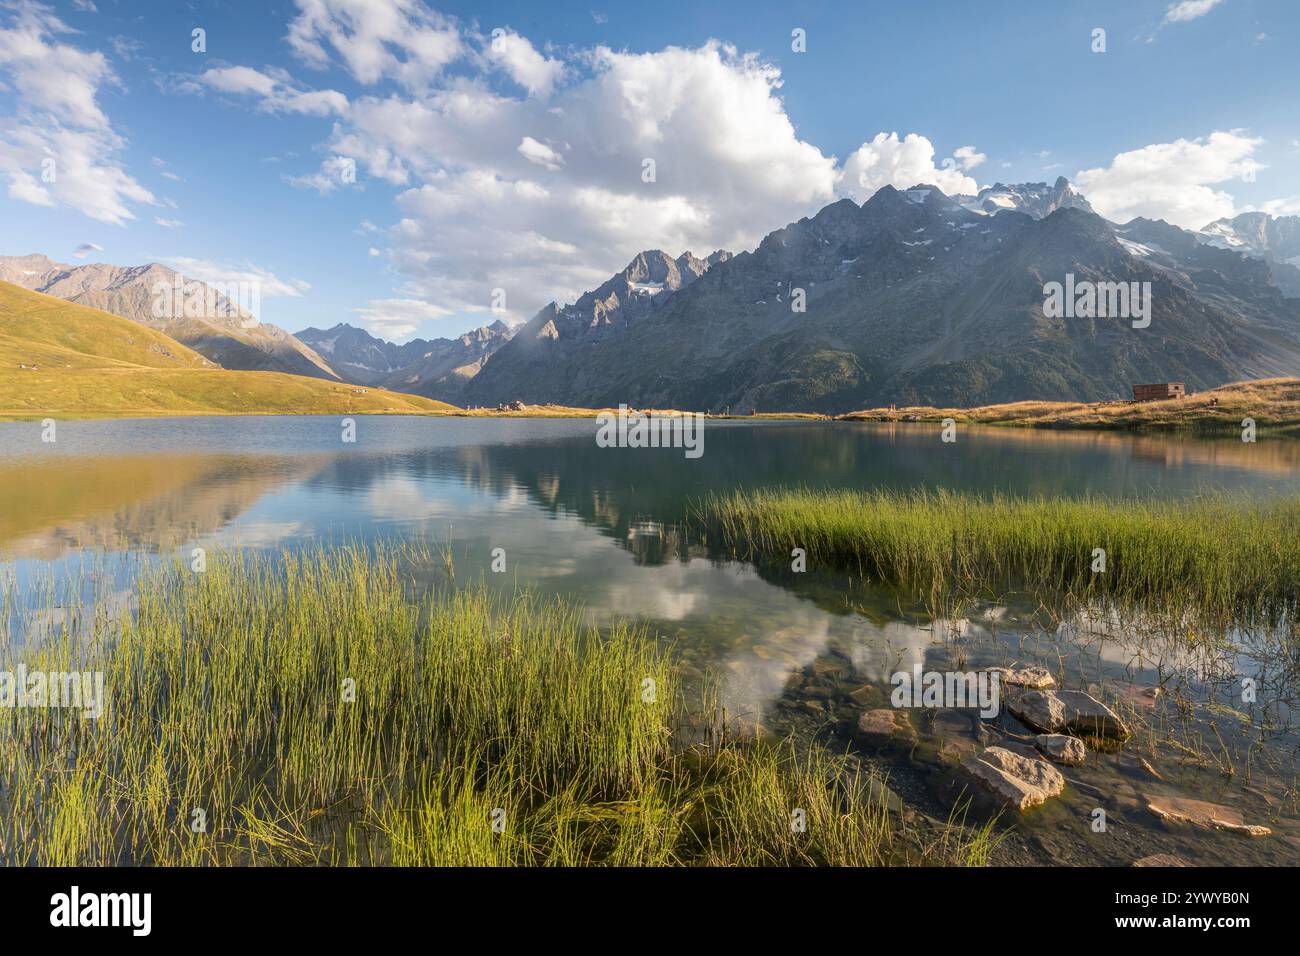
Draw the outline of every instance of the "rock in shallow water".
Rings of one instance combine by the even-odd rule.
[[[957,764],[970,755],[983,749],[977,735],[978,718],[973,719],[957,711],[944,709],[933,712],[931,716],[928,731],[936,740],[938,760],[946,763]]]
[[[1089,695],[1078,691],[1033,690],[1012,697],[1007,705],[1010,712],[1031,728],[1047,734],[1068,733],[1081,736],[1125,740],[1131,735],[1130,730],[1113,710]]]
[[[860,716],[857,726],[857,736],[866,743],[878,746],[889,744],[909,746],[917,741],[917,732],[904,711],[888,708],[879,708],[866,711]]]
[[[977,790],[1021,812],[1044,803],[1062,792],[1065,782],[1063,775],[1054,767],[1040,758],[1022,755],[1000,747],[989,747],[980,754],[970,757],[961,764],[961,776]]]
[[[1050,689],[1056,686],[1055,678],[1046,668],[1036,665],[1030,665],[1022,668],[991,667],[987,669],[987,673],[995,673],[999,675],[1000,682],[1005,685],[1022,687],[1034,689]]]
[[[1269,835],[1272,831],[1267,827],[1245,823],[1240,811],[1229,807],[1187,798],[1154,795],[1146,795],[1148,809],[1166,822],[1184,823],[1207,829],[1218,829],[1253,836]]]
[[[1034,740],[1035,747],[1052,761],[1071,766],[1077,766],[1084,763],[1086,756],[1086,748],[1082,740],[1072,736],[1061,734],[1039,734]]]

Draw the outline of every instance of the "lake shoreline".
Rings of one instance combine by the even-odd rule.
[[[836,423],[941,424],[950,419],[955,423],[1046,430],[1149,433],[1242,434],[1248,419],[1257,433],[1300,437],[1300,379],[1280,378],[1236,382],[1179,399],[1146,402],[1112,401],[1095,403],[1026,401],[971,407],[910,406],[866,409],[837,415],[797,411],[726,414],[703,413],[708,421],[787,421]],[[215,417],[260,417],[280,415],[384,415],[421,418],[592,419],[619,409],[521,403],[522,408],[451,408],[419,411],[372,408],[287,411],[281,410],[227,410],[139,409],[35,412],[0,408],[0,422],[42,421],[45,417],[63,421]],[[673,409],[632,409],[645,414],[689,414]]]
[[[1300,436],[1300,379],[1276,378],[1232,383],[1181,398],[1156,401],[1058,402],[1026,401],[965,408],[920,406],[866,409],[837,416],[838,421],[871,422],[943,423],[947,418],[956,423],[1062,430],[1157,432],[1188,432],[1202,434],[1242,433],[1245,419],[1253,421],[1256,430]]]

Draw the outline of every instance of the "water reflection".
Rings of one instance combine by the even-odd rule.
[[[129,596],[122,586],[128,564],[196,546],[278,548],[322,541],[413,539],[450,548],[456,579],[575,597],[598,622],[617,615],[641,618],[679,650],[688,676],[714,675],[727,715],[756,729],[825,737],[847,746],[844,730],[866,701],[883,701],[889,674],[918,665],[928,669],[1040,661],[1078,686],[1156,685],[1175,673],[1196,701],[1179,733],[1190,751],[1207,732],[1196,707],[1228,705],[1218,671],[1259,674],[1275,702],[1293,697],[1296,673],[1261,654],[1189,662],[1183,644],[1144,637],[1141,622],[1037,621],[1032,607],[966,607],[950,621],[933,621],[886,590],[815,572],[799,576],[712,557],[684,533],[681,523],[692,499],[735,488],[783,485],[994,490],[1022,494],[1180,497],[1225,490],[1257,495],[1300,490],[1300,442],[1266,438],[1260,441],[968,428],[950,446],[928,425],[709,423],[703,458],[691,461],[671,450],[600,449],[588,421],[360,418],[356,446],[342,445],[337,419],[309,417],[60,423],[58,446],[41,446],[35,424],[0,424],[0,570],[9,595],[29,599],[23,630],[66,625],[64,603],[50,610],[32,582],[46,578],[74,581],[80,568],[92,567],[91,590],[65,600],[121,610]],[[903,783],[915,773],[919,794],[938,792],[949,755],[943,745],[928,763],[911,753],[891,771]],[[1257,775],[1268,775],[1295,743],[1280,707],[1268,716],[1270,751],[1252,758]],[[1124,790],[1115,767],[1097,765],[1076,772],[1081,784]],[[1241,726],[1219,723],[1224,749],[1248,748],[1257,710]],[[1182,769],[1165,771],[1192,793],[1204,793],[1205,782]],[[507,549],[507,574],[489,573],[495,547]],[[1100,847],[1082,851],[1052,845],[1051,852],[1104,860]],[[1219,860],[1238,861],[1232,844],[1223,844]],[[1297,839],[1293,822],[1278,826]]]

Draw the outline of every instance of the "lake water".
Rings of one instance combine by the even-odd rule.
[[[1127,864],[1144,855],[1171,851],[1195,863],[1294,863],[1300,856],[1296,801],[1295,664],[1257,650],[1211,659],[1191,659],[1177,642],[1075,618],[1047,625],[1028,608],[978,605],[936,622],[879,588],[832,574],[791,575],[709,553],[681,529],[691,502],[712,491],[773,486],[971,489],[1014,493],[1176,498],[1226,491],[1256,496],[1300,492],[1300,442],[965,428],[947,445],[932,426],[815,422],[708,422],[702,458],[688,459],[681,450],[599,448],[593,420],[358,417],[355,443],[343,443],[340,420],[327,416],[59,422],[56,443],[42,443],[39,423],[0,423],[0,569],[9,598],[9,626],[20,640],[59,620],[44,595],[89,567],[100,603],[128,602],[131,563],[201,547],[275,549],[316,542],[416,540],[452,550],[456,579],[563,595],[580,601],[598,622],[617,616],[640,618],[681,653],[688,678],[715,678],[728,718],[744,727],[850,749],[889,772],[893,788],[917,811],[944,820],[953,804],[952,762],[977,744],[963,731],[919,715],[916,747],[861,750],[846,731],[866,701],[884,701],[889,673],[921,664],[928,670],[1036,661],[1048,664],[1068,686],[1130,700],[1154,734],[1069,771],[1066,795],[1004,827],[1003,861]],[[1232,806],[1275,833],[1259,839],[1159,822],[1144,806],[1150,794],[1188,796]],[[1235,703],[1233,687],[1241,673],[1266,681],[1273,709]],[[1153,707],[1134,689],[1164,682],[1165,692]],[[505,574],[490,571],[496,548],[504,549]],[[1108,814],[1105,833],[1091,827],[1097,807]]]

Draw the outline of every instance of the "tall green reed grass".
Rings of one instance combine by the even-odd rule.
[[[788,561],[792,548],[804,548],[811,563],[851,572],[912,591],[920,598],[935,600],[953,593],[998,597],[1015,591],[1141,606],[1219,629],[1293,623],[1300,595],[1300,498],[1213,496],[1184,501],[982,495],[944,491],[917,492],[782,489],[713,495],[695,506],[694,518],[714,544],[750,555]],[[1105,550],[1105,572],[1094,571],[1094,548]]]
[[[414,596],[402,551],[345,547],[271,556],[240,552],[210,558],[206,574],[176,566],[145,572],[136,588],[137,608],[113,621],[96,614],[89,630],[68,628],[33,647],[4,646],[0,668],[104,672],[108,712],[98,721],[63,708],[0,709],[0,862],[9,865],[296,865],[329,864],[474,865],[764,863],[864,864],[907,861],[891,850],[889,816],[839,759],[823,751],[683,739],[683,709],[670,654],[640,628],[622,623],[598,630],[571,604],[529,596],[495,597],[483,586]],[[798,838],[787,831],[795,803],[806,808],[810,826]],[[976,859],[959,839],[945,859],[961,863]]]

